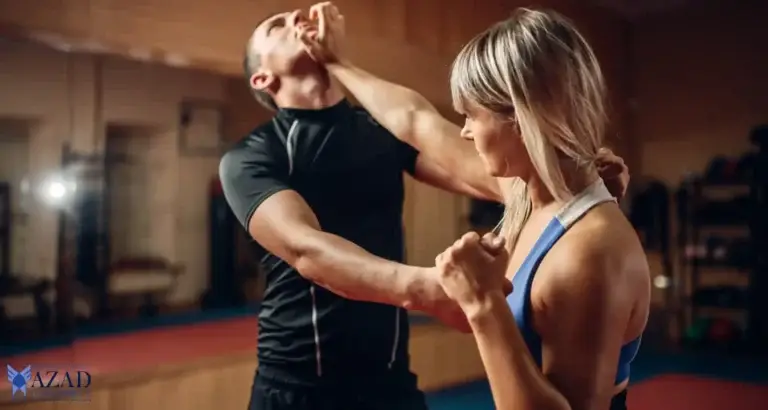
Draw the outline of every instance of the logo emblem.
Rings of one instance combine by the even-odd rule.
[[[27,392],[27,384],[32,378],[31,366],[28,366],[21,370],[20,372],[15,370],[11,365],[7,365],[8,379],[12,386],[12,396],[16,396],[15,395],[17,391],[21,391],[26,398]]]

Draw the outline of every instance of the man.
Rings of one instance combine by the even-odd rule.
[[[273,15],[257,26],[247,44],[245,63],[246,76],[256,98],[277,113],[271,121],[259,127],[222,158],[219,175],[230,206],[248,232],[268,253],[262,260],[268,281],[259,317],[259,365],[250,402],[250,409],[427,409],[408,364],[408,315],[400,306],[425,311],[458,328],[464,323],[456,307],[443,293],[432,270],[404,265],[402,215],[404,170],[419,180],[453,192],[490,200],[500,200],[498,183],[483,172],[469,173],[465,180],[450,179],[445,171],[379,126],[366,111],[352,107],[327,72],[307,55],[298,34],[316,30],[298,11]]]

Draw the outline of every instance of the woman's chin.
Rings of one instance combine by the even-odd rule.
[[[501,162],[502,163],[496,163],[493,161],[488,161],[484,161],[485,168],[488,174],[494,177],[505,177],[508,172],[508,168],[505,163]]]

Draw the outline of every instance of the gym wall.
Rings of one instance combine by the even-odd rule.
[[[768,122],[768,57],[764,45],[768,39],[768,29],[765,25],[766,2],[746,0],[737,2],[712,2],[695,10],[648,18],[633,24],[630,67],[632,105],[630,142],[633,146],[631,162],[633,175],[656,178],[675,190],[687,172],[701,172],[715,155],[739,155],[751,148],[748,138],[749,130],[756,125]],[[730,270],[714,270],[701,278],[706,285],[744,284],[748,276]],[[648,258],[653,272],[663,272],[661,254],[649,252]],[[661,306],[665,303],[663,290],[654,289],[654,302]],[[672,227],[677,222],[673,211]],[[672,326],[673,337],[678,329]]]
[[[768,10],[768,4],[757,0],[718,2],[696,10],[656,17],[638,22],[633,29],[631,76],[634,100],[632,137],[638,143],[639,167],[633,172],[658,178],[675,187],[687,171],[701,172],[714,155],[739,155],[750,146],[747,137],[751,127],[768,121],[768,55],[765,51],[768,33],[764,18]]]

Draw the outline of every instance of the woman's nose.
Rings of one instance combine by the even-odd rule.
[[[468,129],[465,125],[461,130],[460,134],[461,138],[465,139],[466,140],[473,140]]]

